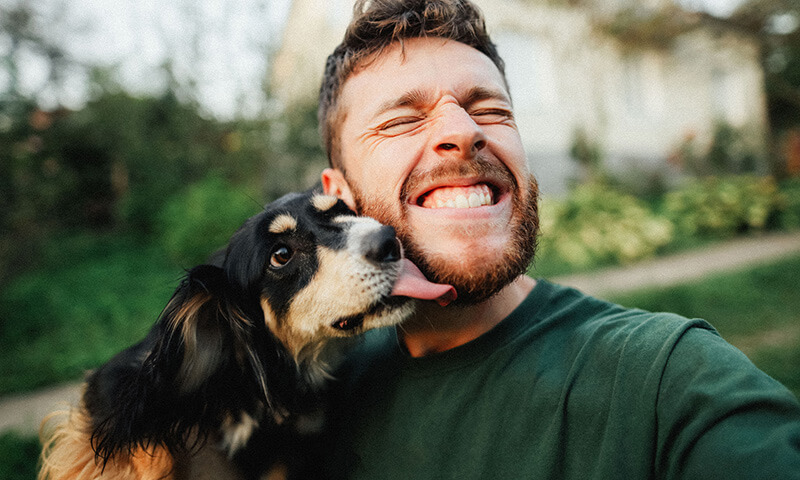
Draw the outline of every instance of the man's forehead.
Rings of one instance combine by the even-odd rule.
[[[368,60],[344,82],[341,99],[344,107],[356,104],[368,109],[361,114],[372,116],[387,109],[399,106],[409,106],[430,101],[439,93],[453,93],[461,101],[468,99],[473,101],[476,97],[501,99],[510,102],[501,73],[491,59],[476,49],[460,42],[438,38],[414,38],[405,40],[402,44],[396,42],[375,57]]]

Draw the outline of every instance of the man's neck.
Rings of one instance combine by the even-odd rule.
[[[419,357],[451,349],[464,344],[486,333],[510,314],[527,296],[535,285],[535,280],[523,274],[507,286],[497,294],[481,303],[466,307],[440,307],[433,302],[425,302],[412,319],[404,323],[399,329],[401,339],[412,357]]]

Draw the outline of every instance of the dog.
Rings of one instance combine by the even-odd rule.
[[[313,190],[285,195],[251,218],[232,236],[221,260],[189,269],[153,327],[141,342],[123,351],[87,377],[80,404],[65,412],[56,412],[43,421],[40,479],[313,478],[313,441],[323,422],[324,392],[331,370],[322,353],[333,338],[354,336],[369,329],[397,325],[412,315],[418,299],[448,302],[456,295],[452,287],[428,283],[413,264],[404,258],[394,230],[370,218],[357,216],[339,199]]]

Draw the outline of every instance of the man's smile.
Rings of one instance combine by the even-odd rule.
[[[439,187],[433,189],[419,197],[416,203],[424,208],[457,208],[461,209],[468,208],[475,208],[483,206],[492,205],[494,196],[492,189],[486,183],[480,183],[471,186]]]

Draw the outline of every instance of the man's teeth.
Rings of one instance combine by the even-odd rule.
[[[493,204],[493,194],[491,189],[486,185],[476,185],[469,187],[443,187],[433,191],[422,201],[422,206],[426,208],[455,208],[462,209],[479,207]]]
[[[473,208],[486,205],[491,205],[491,199],[489,195],[482,193],[472,193],[468,196],[462,195],[458,195],[453,199],[442,200],[440,199],[436,200],[435,208]]]

